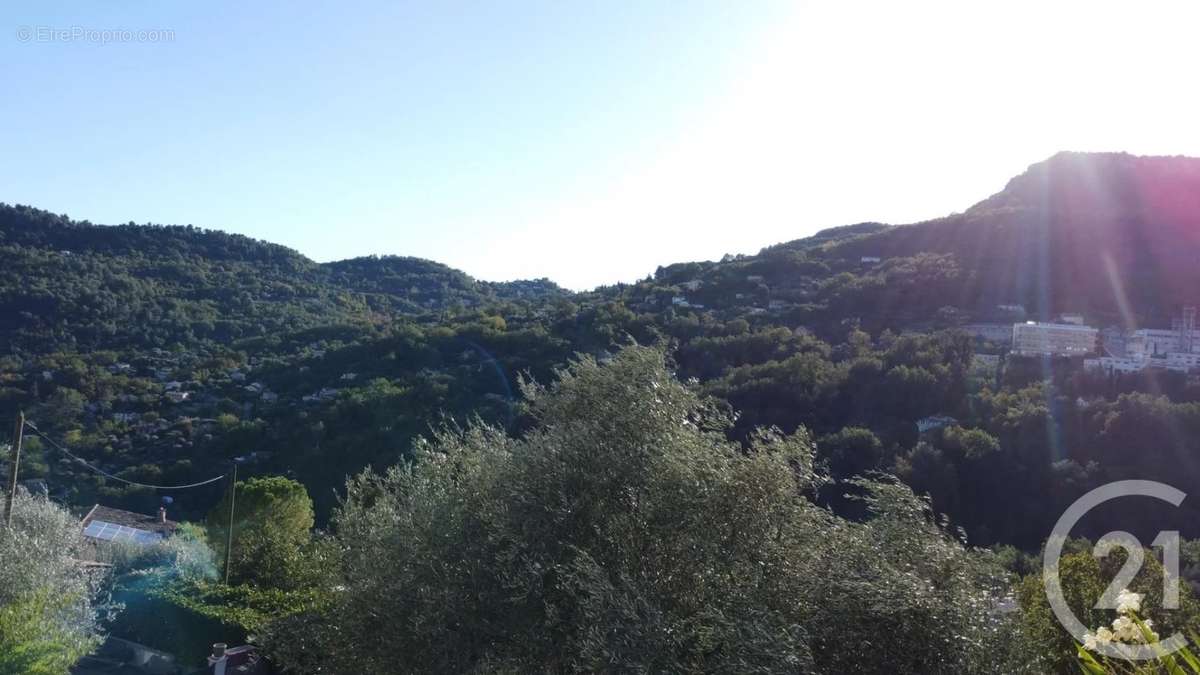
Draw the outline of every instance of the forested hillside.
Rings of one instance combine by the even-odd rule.
[[[1061,153],[1013,178],[1004,190],[959,214],[909,227],[893,228],[875,237],[849,242],[842,247],[841,255],[907,256],[923,253],[951,254],[968,271],[954,304],[966,308],[983,308],[1000,303],[1020,303],[1031,309],[1031,317],[1049,318],[1060,312],[1081,312],[1096,317],[1098,323],[1165,322],[1180,305],[1196,303],[1200,280],[1200,159],[1180,157],[1136,157],[1124,154]]]
[[[1199,484],[1200,386],[1180,373],[1157,372],[1111,378],[1083,372],[1077,359],[1045,362],[1009,356],[996,365],[982,365],[975,355],[1001,355],[1005,346],[970,337],[958,329],[972,321],[1013,321],[1011,306],[1022,306],[1030,318],[1077,311],[1095,325],[1160,326],[1200,287],[1200,213],[1197,159],[1061,154],[1033,167],[998,194],[958,215],[906,227],[869,223],[832,229],[750,255],[664,266],[641,281],[572,294],[545,280],[490,283],[434,262],[404,257],[365,258],[320,264],[281,246],[188,226],[94,225],[22,206],[0,206],[0,343],[0,415],[23,409],[46,433],[111,473],[139,482],[181,483],[222,473],[238,457],[246,473],[294,475],[308,487],[323,523],[347,474],[391,465],[410,454],[413,440],[443,422],[478,417],[520,434],[531,422],[516,393],[521,377],[545,382],[577,353],[605,360],[626,344],[658,345],[667,351],[677,377],[739,414],[729,433],[743,442],[753,428],[807,429],[817,441],[818,459],[840,478],[877,470],[895,473],[923,493],[976,543],[1036,546],[1062,506],[1093,485],[1124,475],[1168,476],[1183,488]],[[141,509],[154,508],[155,493],[106,480],[74,464],[38,438],[29,438],[22,476],[79,508],[100,501]],[[219,488],[176,495],[182,516],[199,516],[211,506]],[[917,421],[929,417],[952,418],[944,427],[919,431]],[[836,488],[820,498],[843,508]]]
[[[160,615],[187,616],[210,641],[257,636],[289,672],[356,672],[360,662],[417,664],[428,670],[596,670],[606,663],[759,672],[1075,672],[1075,644],[1051,623],[1032,560],[1064,506],[1093,487],[1121,478],[1158,479],[1190,492],[1200,486],[1200,379],[1164,369],[1109,375],[1083,369],[1081,358],[1028,358],[1009,353],[1006,332],[1013,322],[1070,312],[1111,331],[1163,326],[1200,292],[1200,170],[1195,159],[1061,154],[1032,167],[997,194],[961,214],[909,226],[857,223],[743,255],[663,266],[641,280],[574,294],[546,280],[487,283],[433,261],[387,256],[319,264],[281,246],[188,226],[94,225],[23,206],[0,206],[0,417],[29,416],[20,475],[25,488],[81,513],[96,502],[152,514],[166,492],[173,518],[207,524],[183,531],[165,548],[114,562],[116,586],[143,603],[120,615],[112,630],[172,651],[195,647],[152,627]],[[194,489],[157,491],[135,484],[179,485],[226,474],[237,464],[243,517],[229,585],[217,583],[213,560],[223,560],[226,480]],[[1200,511],[1185,502],[1178,511],[1112,510],[1106,523],[1150,538],[1166,525],[1200,538]],[[42,520],[69,533],[71,517],[23,493],[19,503],[31,542]],[[1108,572],[1076,545],[1070,584],[1092,583]],[[1187,592],[1184,615],[1156,617],[1160,624],[1200,629],[1200,610]],[[1182,549],[1184,578],[1200,587],[1200,543]],[[77,656],[94,647],[95,625],[62,635]],[[147,595],[138,565],[168,566]],[[902,628],[906,637],[878,643],[870,653],[848,648]],[[353,651],[330,639],[328,626],[356,635]],[[78,585],[65,548],[54,572]],[[1075,535],[1103,534],[1085,521]],[[1153,589],[1149,567],[1137,588]]]

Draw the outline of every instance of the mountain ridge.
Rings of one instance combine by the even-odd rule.
[[[1026,304],[1034,317],[1046,319],[1067,310],[1098,314],[1107,322],[1122,324],[1164,320],[1180,305],[1200,302],[1200,167],[1200,159],[1184,157],[1142,157],[1121,153],[1059,153],[1011,179],[1004,189],[959,214],[888,229],[840,244],[842,255],[905,256],[920,252],[952,254],[973,275],[962,291],[963,302],[977,308],[1000,303]]]
[[[681,262],[659,270],[714,268],[735,260],[739,265],[790,251],[809,261],[791,272],[801,277],[822,272],[854,271],[859,259],[905,258],[920,254],[950,255],[963,270],[962,288],[947,303],[981,312],[1000,303],[1026,305],[1033,317],[1048,318],[1067,310],[1094,313],[1106,322],[1128,325],[1162,321],[1181,305],[1200,301],[1194,289],[1200,288],[1200,159],[1178,156],[1137,156],[1126,153],[1061,152],[1034,164],[1008,181],[1003,189],[958,213],[931,220],[901,225],[863,223],[822,229],[809,236],[765,247],[756,255],[725,256],[724,262]],[[404,256],[365,256],[318,264],[293,249],[253,238],[189,226],[127,225],[101,226],[29,207],[0,204],[0,245],[18,245],[36,249],[150,257],[192,256],[213,263],[246,263],[270,269],[275,285],[299,287],[316,284],[308,296],[355,292],[368,312],[391,311],[413,314],[438,311],[456,301],[473,306],[509,299],[564,299],[582,296],[545,279],[487,282],[436,261]],[[627,283],[597,289],[610,294]]]
[[[663,266],[645,279],[575,294],[544,280],[494,284],[433,261],[391,255],[317,264],[292,250],[239,236],[184,227],[90,226],[27,207],[0,206],[0,345],[0,417],[23,408],[40,426],[110,473],[141,482],[202,480],[213,462],[250,457],[255,472],[295,475],[312,491],[320,514],[329,514],[345,476],[410,458],[412,442],[442,421],[480,417],[518,434],[525,423],[516,396],[525,377],[544,382],[578,354],[605,361],[630,341],[667,349],[681,378],[739,413],[734,432],[747,435],[756,427],[807,428],[828,447],[863,442],[827,456],[841,471],[884,470],[926,481],[937,507],[962,518],[981,540],[1029,541],[1030,513],[1018,516],[958,509],[945,480],[918,475],[959,451],[931,458],[915,424],[929,416],[951,416],[992,435],[1019,457],[1070,459],[1057,499],[1083,483],[1091,465],[1125,462],[1105,436],[1072,429],[1079,442],[1045,449],[1046,420],[1035,415],[1047,395],[1033,387],[1040,365],[1020,362],[985,388],[970,375],[975,352],[998,357],[1004,346],[972,339],[959,330],[973,322],[1012,322],[996,305],[1026,305],[1029,318],[1052,318],[1062,311],[1082,313],[1093,326],[1169,326],[1173,300],[1191,298],[1195,274],[1160,269],[1158,256],[1199,256],[1200,247],[1178,230],[1178,219],[1133,205],[1138,189],[1106,190],[1111,181],[1133,181],[1143,162],[1133,157],[1061,157],[1030,171],[982,208],[904,227],[871,222],[831,228],[750,254]],[[115,487],[31,449],[30,464],[70,501],[154,508],[150,494]],[[1079,384],[1069,400],[1110,397],[1094,414],[1119,414],[1137,402],[1117,397],[1132,388],[1076,373]],[[1154,375],[1149,391],[1174,395],[1163,415],[1189,414],[1195,393],[1183,374]],[[1064,185],[1085,201],[1124,200],[1112,213],[1042,207],[1042,190]],[[1060,478],[1040,460],[1011,466],[1011,489]],[[1034,417],[1017,428],[1005,413],[987,411],[1011,406]],[[1173,195],[1193,181],[1189,163],[1174,182]],[[1171,208],[1186,211],[1191,202],[1181,197]],[[1087,167],[1099,181],[1076,179]],[[179,509],[201,508],[200,497]]]
[[[1180,155],[1140,156],[1122,152],[1088,152],[1062,151],[1033,164],[1007,182],[1003,189],[969,206],[965,211],[929,220],[903,224],[870,222],[824,228],[807,236],[764,247],[763,251],[781,248],[808,248],[827,243],[847,243],[847,252],[875,246],[889,255],[911,254],[915,248],[889,240],[913,240],[913,232],[934,229],[939,235],[959,225],[978,227],[981,222],[1015,217],[1051,225],[1054,218],[1070,221],[1094,218],[1111,219],[1114,214],[1133,219],[1153,218],[1156,226],[1169,226],[1175,230],[1200,229],[1200,159]],[[509,282],[484,281],[437,261],[398,254],[369,255],[318,263],[295,249],[253,237],[186,225],[133,224],[101,225],[25,205],[0,203],[0,243],[69,250],[71,246],[103,252],[179,253],[175,250],[163,250],[168,244],[183,248],[182,252],[202,255],[217,260],[240,260],[284,265],[296,270],[312,269],[341,270],[395,267],[399,264],[458,279],[460,283],[482,283],[499,290],[509,283],[526,286],[535,281],[551,292],[566,292],[550,279],[520,279]],[[940,236],[927,236],[923,243],[935,248],[939,241],[953,241]],[[1129,239],[1129,233],[1123,230],[1104,234]],[[1200,238],[1189,235],[1189,242],[1200,246]],[[352,284],[360,281],[341,277]]]
[[[326,262],[317,262],[295,249],[266,240],[221,230],[186,225],[138,224],[133,222],[111,225],[97,224],[87,220],[77,221],[64,214],[59,215],[33,206],[0,202],[0,243],[64,250],[72,250],[71,246],[104,253],[158,252],[152,245],[156,237],[173,243],[198,242],[203,245],[190,248],[187,252],[205,255],[216,260],[238,260],[260,262],[291,260],[298,267],[306,267],[334,269],[378,264],[383,265],[402,263],[432,271],[470,275],[442,263],[424,258],[394,254],[367,255]],[[514,282],[549,281],[545,279],[519,279]],[[473,281],[495,285],[510,283],[478,280]]]

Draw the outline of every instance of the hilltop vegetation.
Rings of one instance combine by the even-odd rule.
[[[519,440],[485,424],[443,430],[419,447],[412,462],[352,480],[334,526],[343,552],[340,582],[345,585],[326,609],[285,620],[268,637],[277,660],[302,672],[387,672],[398,664],[419,672],[908,672],[947,673],[980,672],[1002,649],[1005,619],[993,613],[1003,572],[989,555],[966,550],[931,521],[925,504],[891,481],[860,483],[869,517],[855,524],[833,516],[807,498],[826,478],[814,464],[813,444],[803,431],[788,436],[763,431],[744,447],[726,437],[731,420],[676,381],[655,349],[629,348],[603,368],[589,359],[573,364],[551,387],[525,387],[535,427]],[[886,626],[896,639],[880,639],[875,631]]]
[[[1024,304],[1035,318],[1049,318],[1063,312],[1081,312],[1097,318],[1097,323],[1165,325],[1180,305],[1197,303],[1200,269],[1196,262],[1200,224],[1200,159],[1177,157],[1136,157],[1124,154],[1060,153],[1011,180],[1004,190],[959,214],[909,227],[891,228],[877,236],[843,243],[839,255],[908,256],[924,253],[953,255],[966,271],[954,305],[966,309],[981,309],[1000,303]]]
[[[0,205],[0,250],[6,261],[0,282],[0,334],[17,350],[43,351],[47,345],[84,350],[230,345],[245,340],[291,334],[311,328],[347,325],[366,330],[397,315],[427,315],[499,301],[562,295],[561,289],[547,281],[501,284],[478,282],[456,270],[429,261],[399,257],[365,258],[319,265],[284,247],[220,232],[189,227],[124,225],[104,228],[25,207]]]
[[[734,447],[766,463],[762,430],[802,448],[814,478],[770,501],[806,523],[821,507],[864,528],[855,536],[880,538],[880,499],[910,514],[909,534],[964,566],[979,562],[921,515],[902,487],[884,481],[850,482],[882,472],[898,476],[973,546],[999,546],[1009,571],[1023,573],[1063,507],[1091,488],[1118,478],[1159,479],[1188,491],[1200,486],[1200,383],[1182,374],[1156,371],[1111,377],[1085,372],[1077,359],[1035,360],[1004,354],[1004,347],[960,332],[970,321],[1012,322],[1014,305],[1034,319],[1079,311],[1094,325],[1161,326],[1199,288],[1200,174],[1196,160],[1063,154],[1031,168],[1001,192],[961,214],[912,226],[860,223],[716,261],[671,264],[638,281],[572,294],[545,280],[487,283],[433,261],[374,256],[320,265],[284,247],[193,227],[98,226],[22,206],[0,206],[0,344],[0,414],[6,419],[22,408],[48,437],[110,473],[139,483],[180,484],[220,475],[237,459],[243,477],[287,475],[306,487],[317,527],[349,532],[379,507],[374,498],[396,500],[436,453],[417,439],[431,436],[480,460],[479,481],[504,481],[514,491],[467,504],[444,494],[436,506],[478,519],[536,485],[510,457],[514,444],[533,454],[547,438],[546,413],[521,398],[523,382],[549,383],[577,354],[627,369],[633,344],[655,346],[684,398],[718,420],[691,441],[722,451],[687,461],[726,480],[748,467],[727,458]],[[21,477],[77,510],[97,502],[151,512],[159,493],[104,478],[68,459],[50,443],[32,434],[27,436]],[[576,560],[553,556],[538,564],[567,566],[582,586],[556,591],[584,612],[594,594],[655,611],[676,638],[695,619],[651,580],[599,590]],[[758,626],[822,672],[854,667],[821,636],[770,633],[784,623],[825,621],[819,607],[781,609]],[[452,656],[512,666],[561,657],[506,634],[461,655],[434,654],[435,644],[413,642],[405,648],[433,666]],[[222,485],[173,493],[175,516],[200,522],[221,499]],[[703,669],[706,657],[742,667],[748,654],[706,656],[697,644],[671,643],[679,658]],[[1111,515],[1135,534],[1162,529],[1161,514],[1135,510]],[[460,599],[447,587],[450,604],[432,609],[398,604],[396,612],[446,624]],[[532,544],[515,533],[505,549],[471,551],[480,569]],[[562,635],[584,653],[609,654],[613,636]],[[1196,509],[1185,504],[1172,522],[1188,537],[1200,537]],[[730,606],[704,630],[732,630],[748,608]],[[781,528],[780,514],[755,503],[742,511]],[[332,618],[349,622],[355,610],[321,597]],[[438,533],[366,531],[418,543]],[[469,537],[466,520],[446,524],[450,538]],[[262,621],[262,595],[252,595],[246,615]],[[932,621],[979,628],[974,617],[942,617]],[[593,458],[616,471],[624,460],[605,451]],[[313,542],[291,542],[308,555],[332,555]],[[391,560],[399,577],[411,574],[415,560]],[[585,424],[589,411],[575,409],[561,424]],[[773,560],[779,551],[758,548],[746,560]],[[195,606],[229,597],[209,587]],[[626,636],[647,650],[662,636]],[[479,609],[493,618],[511,609],[495,603]],[[364,477],[344,482],[367,469],[388,477]],[[960,662],[940,653],[949,673]],[[913,550],[881,551],[905,560]]]
[[[522,373],[543,381],[576,352],[603,358],[629,342],[666,346],[680,377],[741,412],[733,435],[769,424],[788,432],[804,426],[818,437],[821,456],[845,476],[871,470],[895,471],[923,490],[978,542],[1037,545],[1048,514],[1088,486],[1134,469],[1160,476],[1163,458],[1193,454],[1192,411],[1200,390],[1178,373],[1145,375],[1112,381],[1079,372],[1078,363],[1060,362],[1048,373],[1021,359],[1009,359],[1002,374],[972,371],[972,353],[1000,351],[952,332],[968,320],[1009,320],[996,304],[1023,304],[1035,318],[1059,310],[1083,311],[1095,322],[1166,324],[1171,291],[1149,275],[1191,278],[1161,266],[1130,270],[1125,264],[1173,250],[1171,260],[1197,250],[1190,234],[1167,246],[1196,215],[1182,196],[1198,175],[1194,160],[1062,155],[1035,166],[1001,192],[959,216],[901,228],[870,223],[833,229],[746,256],[671,265],[638,282],[571,294],[546,281],[486,283],[434,262],[389,256],[319,264],[280,246],[193,227],[97,226],[25,207],[0,207],[0,244],[9,263],[0,274],[0,334],[11,348],[0,361],[0,414],[25,408],[47,431],[112,472],[141,482],[176,483],[216,475],[234,456],[246,459],[250,471],[294,474],[310,487],[323,523],[343,476],[369,466],[382,469],[409,455],[412,440],[444,416],[462,421],[473,415],[518,432],[528,424],[513,396]],[[26,477],[46,479],[54,493],[79,506],[100,499],[150,509],[153,496],[80,471],[33,438]],[[952,416],[980,449],[963,452],[957,431],[917,435],[916,420],[932,415]],[[1112,252],[1131,318],[1114,317],[1113,291],[1100,250]],[[216,494],[179,495],[185,514],[203,514]],[[1000,494],[1013,495],[1027,515],[995,508]]]

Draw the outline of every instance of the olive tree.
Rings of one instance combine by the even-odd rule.
[[[325,614],[294,617],[266,635],[270,652],[297,672],[715,672],[719,673],[836,672],[994,672],[996,578],[991,567],[932,522],[928,505],[895,481],[859,483],[873,519],[857,523],[840,519],[808,498],[824,479],[814,470],[812,442],[803,430],[791,436],[762,430],[745,446],[727,439],[732,420],[672,377],[659,350],[631,346],[604,367],[587,358],[573,364],[549,387],[526,383],[524,390],[536,426],[519,439],[481,423],[445,430],[418,444],[413,462],[353,478],[333,525],[344,553],[334,602]]]
[[[99,581],[79,563],[82,543],[80,521],[44,497],[34,496],[19,488],[14,497],[11,528],[0,525],[0,673],[52,675],[66,672],[78,659],[92,651],[98,644],[98,619],[93,597]]]

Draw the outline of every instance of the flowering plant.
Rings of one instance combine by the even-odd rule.
[[[1168,654],[1165,649],[1152,660],[1139,664],[1132,660],[1119,660],[1091,654],[1107,647],[1115,647],[1117,652],[1126,653],[1132,645],[1158,645],[1160,636],[1153,630],[1153,622],[1149,619],[1141,619],[1138,614],[1141,610],[1143,595],[1123,588],[1117,596],[1117,616],[1109,627],[1100,627],[1096,631],[1085,634],[1083,644],[1078,647],[1079,666],[1086,675],[1108,675],[1116,673],[1128,673],[1136,675],[1147,675],[1161,673],[1172,675],[1200,675],[1200,661],[1187,646]],[[1200,642],[1193,634],[1193,642]]]

